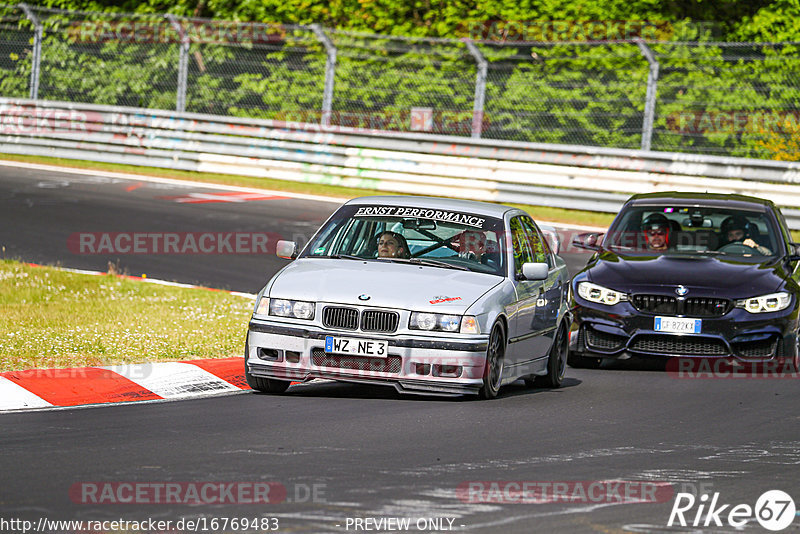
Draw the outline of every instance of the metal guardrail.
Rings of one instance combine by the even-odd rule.
[[[741,193],[770,199],[782,207],[791,228],[800,230],[800,163],[578,146],[539,144],[369,130],[122,107],[0,98],[0,153],[47,156],[249,176],[386,191],[616,213],[630,194],[666,190]]]

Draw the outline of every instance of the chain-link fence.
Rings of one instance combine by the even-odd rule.
[[[797,43],[728,43],[699,40],[697,33],[671,32],[668,40],[625,39],[612,41],[556,42],[486,38],[481,41],[390,37],[303,26],[227,22],[159,15],[102,14],[0,4],[0,96],[131,106],[385,130],[425,132],[496,139],[687,152],[800,161],[800,54]]]

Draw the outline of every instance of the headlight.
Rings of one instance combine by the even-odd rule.
[[[428,313],[426,312],[412,312],[410,317],[409,328],[419,330],[469,333],[474,334],[480,333],[475,317],[469,316],[464,317],[457,315]]]
[[[743,299],[736,301],[736,307],[744,309],[750,313],[761,313],[779,311],[788,307],[791,302],[791,295],[786,292],[780,292],[771,294]]]
[[[586,300],[597,303],[608,305],[613,305],[619,302],[628,300],[627,294],[588,282],[580,282],[577,286],[577,292],[580,297]]]
[[[256,314],[264,315],[268,312],[269,315],[302,319],[308,320],[313,319],[314,315],[315,303],[304,301],[297,301],[285,299],[270,299],[263,296],[256,310]]]
[[[294,301],[292,308],[293,314],[296,318],[307,319],[312,319],[314,314],[314,307],[313,303],[309,302],[299,301]]]

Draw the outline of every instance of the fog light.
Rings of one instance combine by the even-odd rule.
[[[418,375],[428,375],[430,372],[431,366],[430,364],[416,363],[415,366],[415,373]]]
[[[456,378],[461,376],[463,370],[462,366],[444,365],[433,365],[433,376],[453,378]]]
[[[259,359],[271,361],[278,361],[280,358],[282,352],[277,349],[273,349],[259,348],[258,355]]]
[[[287,351],[289,350],[285,351],[285,360],[289,363],[299,363],[300,359],[300,352],[292,351]]]

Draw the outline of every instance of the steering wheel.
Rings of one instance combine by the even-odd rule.
[[[718,252],[728,253],[735,254],[750,254],[754,252],[760,255],[764,255],[757,249],[749,246],[742,243],[736,242],[732,242],[734,243],[729,243],[719,248]]]

